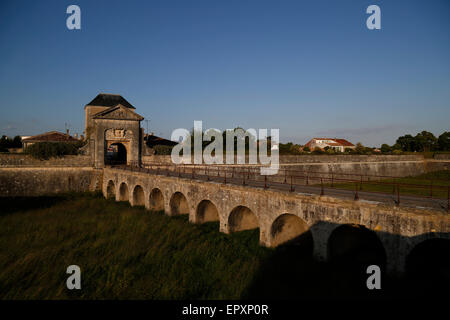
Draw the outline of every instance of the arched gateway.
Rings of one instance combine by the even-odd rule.
[[[95,167],[101,168],[109,164],[128,164],[133,161],[139,161],[142,151],[142,146],[143,130],[140,126],[140,122],[145,118],[134,112],[135,107],[132,105],[120,95],[101,93],[88,104],[85,106],[86,126],[85,132],[89,142],[86,150],[91,156]]]

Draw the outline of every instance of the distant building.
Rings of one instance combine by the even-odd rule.
[[[313,138],[303,147],[307,147],[312,151],[317,147],[323,150],[327,147],[328,147],[336,151],[344,152],[346,148],[350,148],[353,149],[356,147],[352,143],[344,139],[328,138]]]
[[[23,147],[25,149],[29,146],[35,143],[40,142],[78,142],[79,140],[69,135],[69,131],[65,134],[57,131],[52,131],[22,139]]]
[[[178,144],[179,143],[160,137],[156,136],[152,133],[150,134],[145,134],[144,137],[144,141],[148,147],[152,148],[153,147],[157,145],[174,146]]]

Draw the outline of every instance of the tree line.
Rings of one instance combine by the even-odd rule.
[[[306,146],[291,142],[285,143],[279,143],[279,153],[285,155],[324,154],[377,154],[381,153],[388,154],[401,154],[404,152],[423,152],[450,151],[450,132],[447,131],[436,137],[430,132],[426,131],[422,131],[413,136],[409,134],[398,137],[394,145],[382,144],[381,148],[369,147],[364,146],[361,142],[357,143],[354,148],[345,148],[344,153],[329,147],[322,149],[317,147],[313,150]],[[153,146],[157,154],[170,154],[173,147],[165,146]],[[251,137],[245,136],[245,146],[247,152]],[[212,142],[208,141],[203,141],[203,132],[202,134],[202,144],[203,149]],[[190,134],[192,153],[193,151],[193,136],[194,132],[192,129]],[[223,145],[225,151],[226,149],[226,141],[225,136],[226,132],[223,132]],[[234,137],[234,149],[236,152],[237,146],[238,138]],[[268,137],[267,147],[270,154],[270,137]],[[234,131],[241,128],[238,127],[230,131]]]
[[[23,152],[30,155],[35,158],[45,160],[49,159],[53,157],[61,157],[65,155],[77,155],[79,152],[79,148],[85,144],[85,141],[78,141],[76,142],[40,142],[34,143],[26,148]],[[16,136],[12,139],[5,135],[0,138],[0,152],[9,152],[9,149],[19,148],[23,148],[22,140],[20,136]]]
[[[3,135],[0,139],[0,152],[8,152],[8,149],[13,148],[21,148],[22,146],[21,136],[16,136],[12,139],[5,135]]]
[[[423,131],[413,136],[408,134],[398,137],[395,144],[391,146],[387,144],[382,144],[381,148],[381,152],[388,153],[396,150],[400,150],[406,152],[419,152],[442,151],[450,151],[450,132],[446,131],[437,137],[432,133],[427,131]]]

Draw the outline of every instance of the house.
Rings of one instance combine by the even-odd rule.
[[[333,150],[343,152],[348,148],[353,149],[356,147],[352,143],[344,139],[328,138],[313,138],[303,147],[307,147],[312,151],[316,148],[324,149],[328,147],[328,148],[335,149]]]
[[[22,139],[23,147],[25,149],[29,146],[35,143],[40,142],[79,142],[79,140],[69,135],[69,131],[65,134],[57,131],[52,131],[41,134]]]
[[[162,138],[157,136],[152,133],[150,134],[145,134],[144,137],[144,141],[148,147],[152,148],[153,147],[157,145],[174,146],[178,144],[178,143],[173,141]]]

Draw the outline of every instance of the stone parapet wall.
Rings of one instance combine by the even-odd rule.
[[[0,168],[0,197],[13,196],[37,196],[44,195],[67,192],[77,192],[94,191],[102,186],[102,171],[84,167],[67,168],[49,167],[22,167],[18,168]]]
[[[416,155],[280,155],[280,163],[300,163],[311,162],[315,163],[344,162],[364,162],[405,161],[420,161],[424,159],[423,155],[420,154]]]
[[[389,161],[387,162],[400,161],[423,161],[424,159],[423,155],[420,154],[416,155],[280,155],[279,158],[281,164],[304,163],[331,163],[354,162],[382,162]],[[142,162],[155,163],[170,164],[172,163],[170,155],[151,155],[147,156],[142,156]],[[246,163],[248,163],[248,157],[246,157]]]
[[[433,158],[436,160],[450,160],[450,153],[448,154],[435,154]]]

